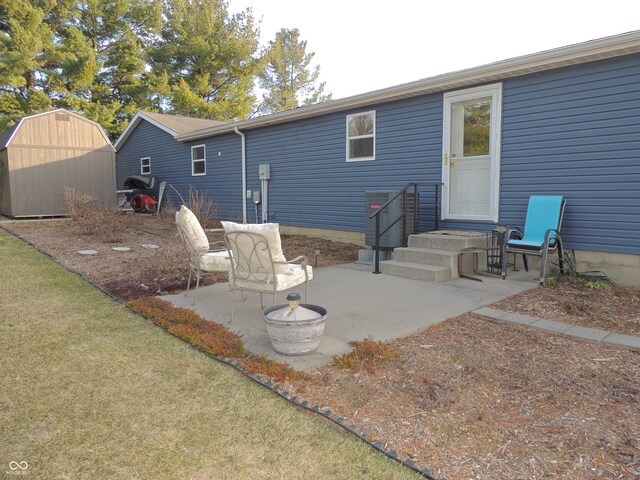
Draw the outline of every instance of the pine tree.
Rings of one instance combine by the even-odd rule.
[[[39,72],[46,63],[52,49],[52,32],[44,20],[46,16],[55,3],[53,0],[39,2],[38,6],[28,0],[3,0],[0,4],[0,132],[24,115],[45,110],[50,107],[51,102],[42,88],[43,79]]]
[[[84,2],[68,0],[58,2],[58,7],[51,16],[51,23],[55,29],[56,61],[47,72],[50,79],[50,91],[57,104],[80,112],[88,118],[98,122],[115,138],[124,128],[129,118],[139,109],[148,108],[152,105],[146,80],[147,51],[161,29],[161,0],[91,0]]]
[[[167,0],[164,13],[166,20],[159,45],[152,54],[152,64],[155,78],[165,78],[170,91],[160,99],[159,103],[168,106],[167,111],[192,116],[222,120],[246,118],[252,110],[256,99],[253,93],[253,82],[259,66],[257,30],[250,10],[229,16],[227,3],[222,0]]]
[[[316,66],[311,71],[309,67],[315,54],[306,52],[307,42],[299,40],[300,34],[298,29],[282,29],[276,35],[275,40],[269,42],[269,46],[265,56],[266,66],[265,71],[259,77],[260,87],[266,90],[260,110],[261,113],[272,113],[292,109],[302,105],[308,105],[332,99],[331,94],[323,95],[326,82],[317,83],[320,73],[320,67]]]

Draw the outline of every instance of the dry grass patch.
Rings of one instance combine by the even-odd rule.
[[[29,478],[134,478],[253,479],[416,478],[411,472],[379,455],[350,436],[341,434],[324,422],[304,412],[191,347],[117,304],[76,276],[0,230],[0,385],[0,453],[0,461],[5,469],[11,461],[27,461]]]
[[[376,366],[384,364],[387,361],[397,356],[397,352],[391,348],[388,344],[382,341],[375,341],[369,338],[361,340],[348,342],[354,348],[351,352],[334,358],[332,364],[334,366],[341,369],[348,369],[352,371],[365,370],[370,373],[375,373]]]

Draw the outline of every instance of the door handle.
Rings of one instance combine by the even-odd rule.
[[[455,167],[456,166],[456,162],[453,160],[451,160],[451,167]]]

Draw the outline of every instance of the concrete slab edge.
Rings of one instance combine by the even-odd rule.
[[[484,307],[470,312],[485,319],[505,323],[531,327],[539,330],[598,343],[602,343],[624,347],[636,350],[640,350],[640,337],[636,336],[617,333],[569,324],[552,320],[548,320],[536,317],[527,316],[500,310],[489,307]]]

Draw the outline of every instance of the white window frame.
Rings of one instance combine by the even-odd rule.
[[[373,111],[360,112],[353,114],[347,115],[346,120],[346,162],[370,161],[375,160],[376,148],[376,110],[371,110]],[[361,116],[364,115],[373,115],[373,134],[363,135],[351,137],[349,135],[349,122],[351,118]],[[367,138],[373,138],[373,156],[350,158],[350,140],[360,139],[364,139]]]
[[[140,167],[141,175],[150,175],[151,173],[151,161],[150,157],[142,157],[140,160]],[[145,160],[148,160],[147,165],[143,165]],[[149,170],[145,172],[145,166]]]
[[[192,175],[193,176],[205,176],[206,174],[206,146],[203,144],[199,145],[191,146]],[[196,162],[203,162],[204,164],[204,172],[202,173],[195,173],[195,171],[194,166]],[[203,158],[199,159],[194,159],[194,150],[201,147],[202,147],[203,151]]]

